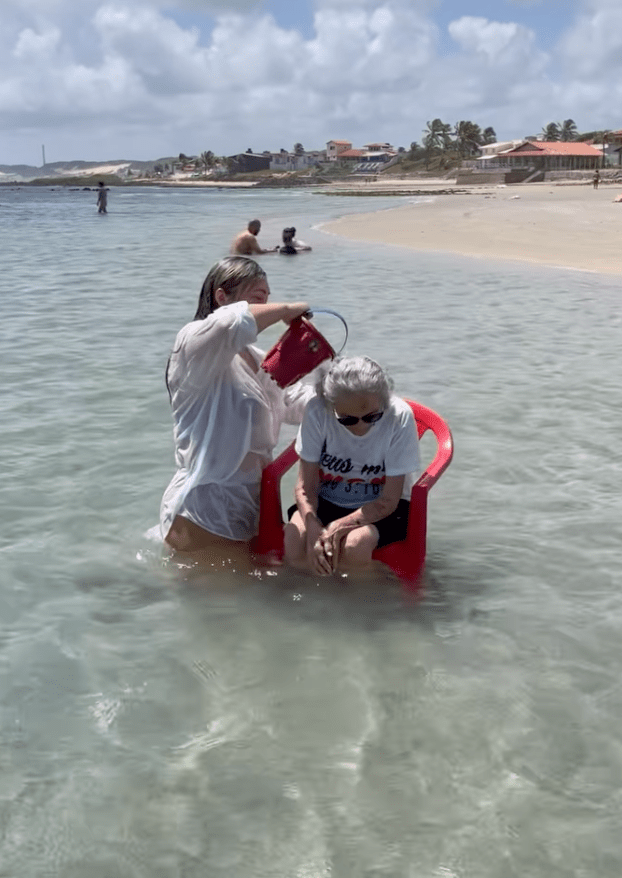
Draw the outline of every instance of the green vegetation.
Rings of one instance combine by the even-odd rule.
[[[449,123],[443,123],[440,117],[428,122],[424,134],[422,148],[416,142],[411,145],[406,161],[417,163],[422,157],[419,151],[423,150],[426,170],[446,171],[457,164],[463,159],[478,154],[480,146],[489,143],[496,142],[496,133],[492,127],[486,127],[483,132],[479,125],[469,120],[461,120],[452,127]]]
[[[549,142],[562,141],[566,142],[579,140],[579,137],[576,124],[572,119],[568,119],[560,123],[552,122],[547,124],[542,130],[542,139]]]

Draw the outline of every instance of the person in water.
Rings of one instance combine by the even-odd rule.
[[[98,194],[97,201],[98,213],[103,214],[107,213],[107,190],[102,180],[98,184]]]
[[[282,233],[282,237],[283,243],[279,250],[279,254],[290,255],[296,255],[298,251],[293,244],[294,234],[295,229],[289,228],[285,228]]]
[[[270,290],[264,269],[253,259],[232,255],[221,260],[211,268],[202,287],[194,320],[180,329],[167,365],[166,380],[172,407],[177,470],[165,492],[161,504],[160,525],[162,538],[171,549],[209,559],[235,547],[246,551],[257,527],[262,469],[271,459],[282,421],[299,425],[306,402],[313,394],[312,386],[298,384],[283,390],[259,366],[265,354],[253,344],[264,329],[280,321],[287,325],[308,310],[307,302],[269,303]]]
[[[295,238],[296,230],[294,227],[288,227],[283,229],[282,236],[283,244],[279,249],[280,254],[294,255],[301,251],[309,251],[313,248],[303,242],[298,240]]]
[[[232,243],[231,248],[232,254],[243,255],[263,254],[277,251],[280,248],[277,246],[271,249],[262,249],[257,240],[257,236],[261,228],[261,223],[258,219],[254,219],[249,222],[246,230],[238,234]]]
[[[285,529],[285,559],[292,566],[325,576],[340,568],[360,568],[370,563],[374,549],[406,538],[411,488],[420,469],[417,428],[410,406],[392,393],[392,382],[380,365],[366,357],[336,359],[316,387],[317,395],[307,405],[296,441],[296,449],[301,459],[295,492],[296,506],[290,509],[291,519]]]

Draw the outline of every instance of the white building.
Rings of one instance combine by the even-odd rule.
[[[270,163],[269,167],[271,171],[279,171],[283,172],[304,170],[313,167],[326,160],[326,155],[324,151],[305,151],[301,154],[297,154],[282,150],[277,153],[270,153]]]

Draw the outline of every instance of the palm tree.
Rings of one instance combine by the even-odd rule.
[[[200,159],[204,167],[205,171],[207,171],[213,167],[215,163],[215,157],[214,153],[210,150],[201,153]]]
[[[559,124],[555,122],[550,122],[546,127],[542,129],[543,140],[548,142],[559,141],[561,132]]]
[[[497,136],[494,128],[489,126],[490,127],[485,128],[482,135],[482,144],[487,145],[485,144],[497,143]]]
[[[293,150],[295,155],[298,156],[304,155],[304,148],[302,144],[297,142],[294,146]]]
[[[456,139],[456,144],[461,157],[468,155],[472,155],[478,148],[481,143],[483,138],[480,126],[470,121],[461,121],[456,124],[454,132]]]
[[[431,122],[427,121],[427,127],[424,132],[423,144],[426,150],[426,169],[429,165],[429,161],[433,151],[445,151],[451,144],[451,127],[448,123],[443,123],[438,117]]]
[[[578,134],[577,126],[571,118],[563,121],[559,126],[560,130],[560,141],[574,141]]]

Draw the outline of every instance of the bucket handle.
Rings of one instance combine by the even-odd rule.
[[[303,316],[306,318],[312,318],[315,313],[328,313],[338,318],[343,324],[345,331],[345,336],[344,341],[340,349],[336,352],[335,356],[339,356],[345,347],[348,339],[348,327],[344,318],[337,312],[331,309],[318,307],[316,308],[310,308]]]

